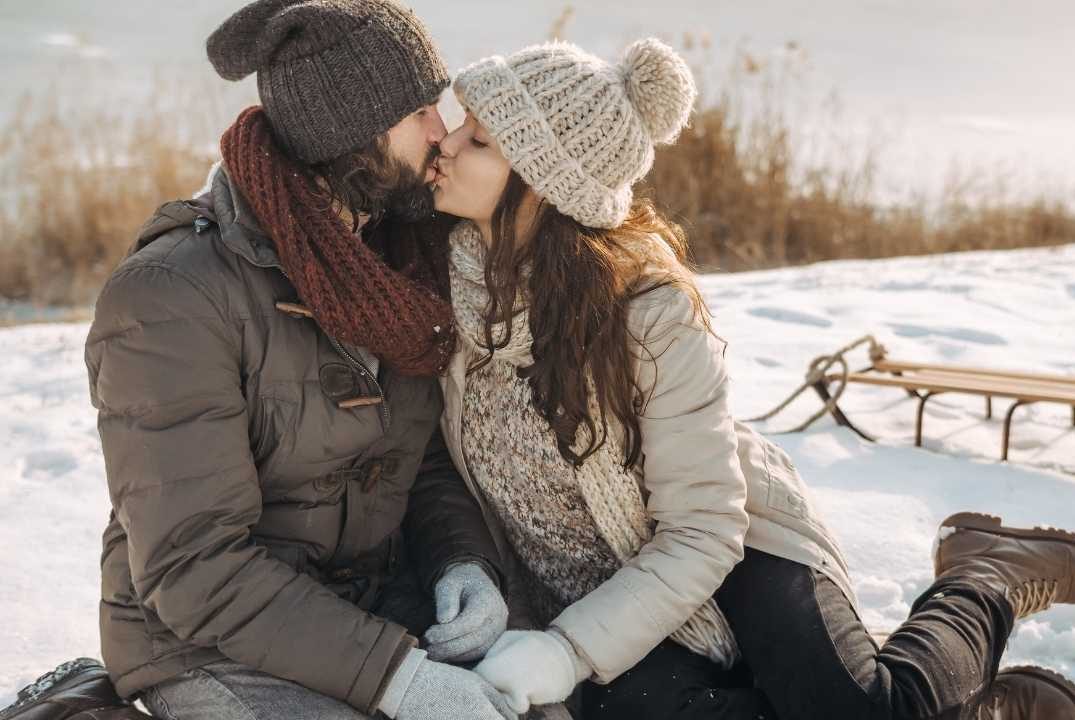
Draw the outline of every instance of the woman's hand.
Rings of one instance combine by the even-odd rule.
[[[504,631],[507,625],[508,609],[499,589],[479,563],[465,562],[450,566],[434,587],[437,623],[425,633],[429,658],[439,662],[447,661],[460,662],[476,660],[482,657]]]
[[[506,697],[513,711],[521,715],[527,712],[531,705],[542,705],[565,701],[577,684],[592,675],[592,668],[580,657],[566,638],[556,631],[506,631],[493,645],[475,671]]]

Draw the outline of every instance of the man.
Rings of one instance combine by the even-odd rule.
[[[401,225],[432,215],[432,161],[445,130],[435,104],[449,80],[444,65],[418,18],[390,0],[259,0],[238,11],[208,38],[208,56],[221,76],[232,81],[256,72],[262,107],[248,108],[221,138],[223,161],[197,199],[166,204],[145,224],[133,249],[102,289],[85,349],[92,395],[99,422],[113,511],[104,537],[100,615],[103,658],[115,690],[125,699],[140,697],[155,715],[172,720],[211,718],[388,718],[441,720],[515,718],[501,696],[475,673],[430,659],[415,640],[439,619],[428,650],[438,658],[479,658],[505,627],[508,612],[499,592],[500,561],[481,514],[452,465],[436,428],[442,405],[437,376],[455,345],[451,309],[445,297],[443,256],[426,235]],[[77,663],[48,677],[9,717],[58,718],[112,703],[111,718],[138,714],[101,687],[99,666]],[[97,699],[83,702],[88,681],[96,682]]]

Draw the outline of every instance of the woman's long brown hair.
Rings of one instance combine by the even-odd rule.
[[[484,331],[485,346],[493,349],[470,368],[472,372],[489,362],[495,349],[508,345],[512,314],[527,309],[533,340],[533,364],[517,371],[530,384],[533,405],[553,430],[561,457],[577,467],[607,442],[610,414],[624,430],[624,467],[633,469],[640,461],[642,439],[638,417],[647,401],[635,378],[636,363],[642,360],[631,347],[656,359],[648,347],[630,333],[627,323],[629,302],[668,284],[680,287],[690,295],[697,315],[709,331],[709,316],[687,263],[685,235],[680,227],[660,215],[648,199],[636,199],[625,222],[613,230],[588,228],[542,201],[521,243],[518,234],[519,215],[528,187],[513,171],[492,217],[492,236],[484,275],[490,296]],[[585,428],[585,444],[575,451],[579,426]],[[591,381],[598,405],[596,414],[590,403]],[[504,323],[506,328],[494,338],[494,325]],[[658,243],[664,243],[671,252],[659,252]],[[524,297],[524,307],[517,307],[516,297]]]

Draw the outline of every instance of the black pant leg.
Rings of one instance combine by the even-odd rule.
[[[634,667],[607,685],[588,682],[583,684],[581,696],[582,716],[585,720],[775,720],[776,716],[761,692],[753,688],[749,671],[742,667],[725,670],[671,640],[665,640]]]
[[[733,631],[747,664],[752,668],[756,684],[767,693],[781,720],[833,719],[890,720],[877,710],[887,705],[892,683],[887,669],[876,662],[878,648],[858,621],[849,603],[838,604],[824,585],[819,590],[816,572],[806,566],[748,548],[743,559],[729,574],[715,596]],[[821,610],[828,609],[828,618]]]
[[[974,702],[983,686],[992,680],[1011,626],[1011,611],[1003,599],[986,589],[956,582],[933,588],[917,602],[909,620],[879,649],[838,587],[824,575],[804,565],[748,548],[743,561],[729,574],[716,597],[733,630],[758,687],[764,690],[782,720],[845,719],[862,720],[901,720],[956,717],[963,707]]]
[[[972,582],[953,579],[938,582],[926,590],[913,604],[909,619],[888,638],[879,655],[879,661],[889,668],[895,685],[893,694],[894,718],[927,716],[945,720],[962,717],[960,710],[976,707],[980,697],[995,678],[1009,636],[1014,624],[1014,614],[1009,602],[993,589]]]

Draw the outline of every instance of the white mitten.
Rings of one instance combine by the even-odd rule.
[[[591,676],[592,668],[580,657],[566,638],[556,631],[506,631],[493,645],[475,671],[506,697],[512,710],[521,715],[527,712],[530,706],[561,702],[569,696],[577,684]]]

